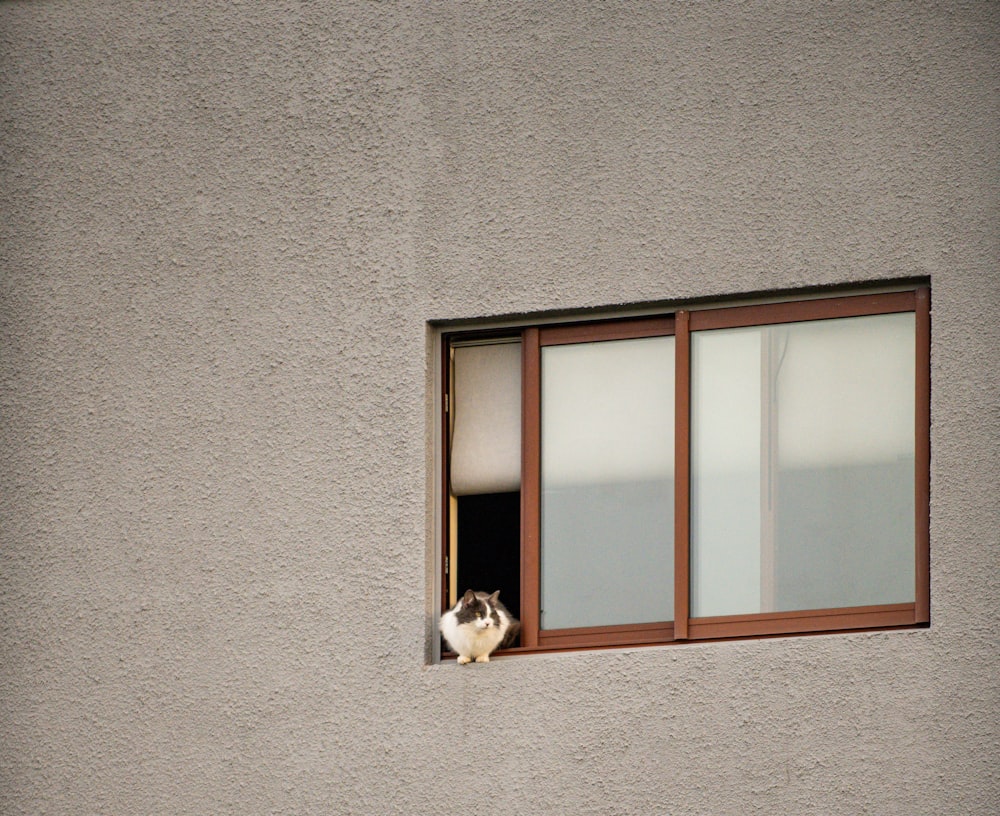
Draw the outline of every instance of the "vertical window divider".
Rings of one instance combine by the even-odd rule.
[[[675,439],[674,554],[674,640],[684,640],[688,638],[689,603],[690,583],[689,577],[690,563],[690,378],[690,316],[687,310],[679,310],[675,317]]]
[[[922,286],[915,291],[916,378],[915,431],[915,516],[916,552],[915,577],[915,623],[930,623],[930,544],[929,540],[930,518],[930,388],[930,287]]]
[[[541,411],[540,400],[541,382],[540,359],[540,337],[538,328],[526,328],[522,338],[522,460],[521,493],[521,646],[534,647],[538,645],[540,622],[540,525]]]

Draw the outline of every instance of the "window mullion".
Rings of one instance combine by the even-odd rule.
[[[537,647],[540,616],[540,525],[541,415],[540,410],[541,382],[539,328],[527,328],[522,337],[522,472],[521,505],[521,644],[525,647]]]
[[[674,639],[686,640],[688,635],[690,581],[689,577],[690,559],[690,345],[689,312],[681,310],[676,313],[675,324],[675,428],[674,567]]]

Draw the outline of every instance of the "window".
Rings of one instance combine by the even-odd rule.
[[[929,290],[917,290],[678,311],[660,316],[517,327],[503,332],[444,333],[444,484],[443,609],[455,603],[464,589],[501,590],[501,598],[522,622],[520,649],[560,649],[917,625],[929,621]]]

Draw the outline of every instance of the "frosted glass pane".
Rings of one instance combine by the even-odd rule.
[[[542,478],[541,563],[542,629],[552,629],[673,620],[673,494],[674,338],[658,337],[543,347],[542,352]]]
[[[452,492],[458,496],[516,491],[520,489],[521,459],[521,342],[506,342],[493,344],[456,347],[454,351],[453,428],[450,475]]]
[[[692,333],[691,518],[692,547],[690,561],[692,617],[759,611],[760,535],[760,393],[761,349],[759,329],[739,329]]]
[[[914,596],[914,317],[907,313],[692,333],[692,530],[691,573],[692,613],[695,617],[910,602]]]

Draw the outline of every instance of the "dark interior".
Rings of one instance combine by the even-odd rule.
[[[459,595],[469,589],[488,592],[500,590],[500,599],[515,617],[520,617],[520,492],[501,493],[461,496],[457,498],[457,532],[458,548],[457,581]]]

